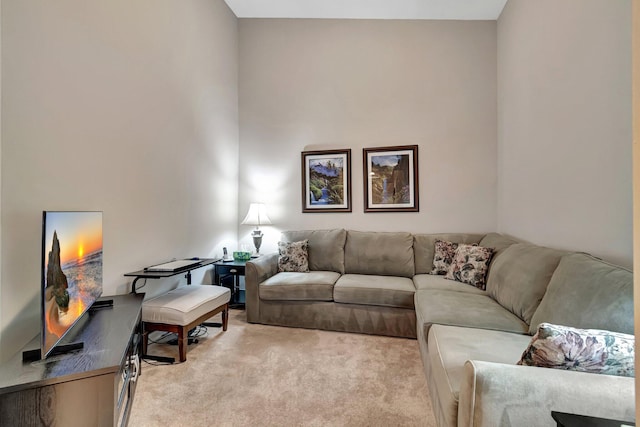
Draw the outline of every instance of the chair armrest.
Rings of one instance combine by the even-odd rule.
[[[245,306],[248,322],[255,323],[259,322],[260,316],[259,306],[260,302],[258,285],[277,273],[278,261],[278,253],[264,255],[258,258],[253,259],[245,264]]]
[[[465,363],[463,376],[460,386],[458,413],[458,425],[478,427],[497,426],[557,426],[551,415],[551,410],[556,411],[626,421],[635,420],[635,405],[634,378],[614,376],[546,368],[512,365],[472,360]]]

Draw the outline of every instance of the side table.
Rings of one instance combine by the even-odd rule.
[[[241,278],[244,278],[245,272],[246,261],[240,261],[234,260],[228,262],[218,261],[214,263],[214,285],[225,286],[231,290],[231,299],[229,304],[230,308],[245,308],[245,290],[241,288]]]

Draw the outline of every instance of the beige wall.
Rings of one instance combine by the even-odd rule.
[[[259,201],[267,203],[274,226],[265,229],[264,251],[274,250],[281,229],[321,228],[342,227],[363,230],[398,230],[423,232],[466,231],[482,232],[496,229],[496,22],[325,20],[239,19],[240,50],[239,104],[240,112],[240,166],[239,219],[243,217],[250,202]],[[419,144],[420,213],[363,213],[362,147]],[[307,149],[352,148],[352,214],[301,213],[301,152]],[[244,243],[249,243],[250,226],[240,226],[239,234]]]
[[[632,231],[631,92],[631,0],[543,0],[537,1],[509,0],[498,21],[497,41],[498,65],[498,230],[544,245],[584,251],[626,266],[632,265]]]
[[[640,271],[640,224],[637,219],[640,218],[640,0],[633,0],[632,9],[632,53],[633,74],[632,79],[633,95],[633,184],[634,204],[633,208],[634,226],[634,239],[633,243],[634,253],[634,271]],[[634,299],[635,331],[640,331],[640,278],[638,274],[634,274]],[[636,381],[636,420],[640,419],[640,381]],[[638,340],[636,340],[635,358],[636,372],[640,364],[640,353]]]
[[[155,0],[83,2],[78,0],[40,1],[2,0],[2,146],[1,181],[2,225],[1,302],[2,358],[13,353],[39,332],[41,210],[104,210],[104,294],[127,293],[129,281],[122,274],[176,257],[221,255],[221,244],[237,240],[238,125],[237,98],[237,20],[222,0]],[[179,276],[163,283],[149,281],[145,290],[153,294],[184,279]],[[194,283],[210,280],[200,270]]]

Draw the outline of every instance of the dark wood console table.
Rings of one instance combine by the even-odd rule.
[[[140,373],[139,355],[140,343],[140,317],[144,294],[112,296],[114,306],[89,310],[69,332],[62,343],[81,341],[85,344],[83,349],[33,362],[22,362],[22,352],[17,353],[12,359],[0,366],[0,423],[7,426],[28,425],[58,425],[67,427],[104,426],[126,426],[134,396],[137,377]],[[39,334],[23,350],[39,348]]]

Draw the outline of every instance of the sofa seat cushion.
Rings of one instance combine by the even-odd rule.
[[[447,279],[443,276],[428,274],[419,274],[413,277],[413,280],[416,290],[431,289],[436,289],[471,293],[475,294],[486,295],[486,291],[464,283]]]
[[[464,373],[464,365],[467,360],[477,360],[514,365],[518,362],[522,353],[529,343],[530,336],[500,331],[441,325],[433,325],[429,332],[427,348],[430,378],[426,378],[429,384],[433,383],[434,387],[437,391],[441,414],[447,421],[446,425],[457,425],[458,399],[461,383]]]
[[[293,301],[333,301],[333,289],[334,285],[340,276],[340,274],[332,271],[312,271],[307,273],[287,272],[281,272],[271,277],[263,282],[259,285],[259,295],[261,299],[268,300]]]
[[[413,309],[415,288],[411,279],[403,277],[351,274],[345,274],[337,281],[333,290],[333,298],[335,302],[368,305],[372,305],[403,308]]]
[[[423,334],[427,338],[432,325],[437,324],[503,331],[524,334],[528,333],[528,325],[508,310],[503,307],[486,294],[477,294],[436,289],[430,290],[418,290],[415,295],[415,305],[418,327],[424,328]]]

